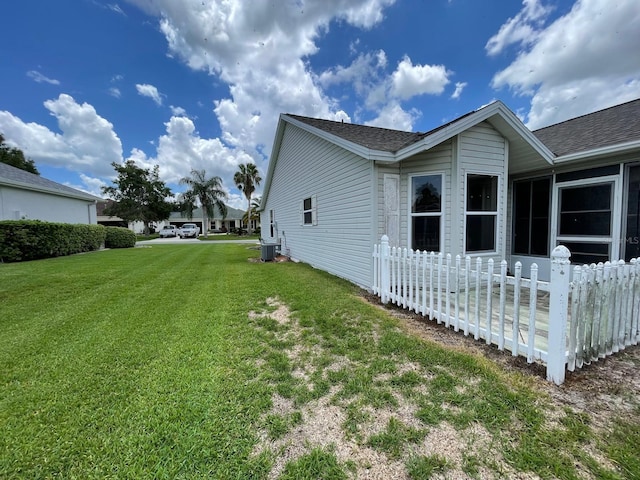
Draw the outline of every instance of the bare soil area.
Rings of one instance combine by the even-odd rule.
[[[384,307],[375,295],[364,294],[364,298],[369,302],[382,308],[395,317],[401,320],[409,331],[418,336],[447,346],[482,355],[498,363],[505,369],[521,372],[525,375],[538,378],[538,386],[546,391],[556,405],[560,407],[567,406],[579,412],[589,413],[595,426],[605,427],[612,416],[617,415],[624,416],[640,403],[640,346],[632,346],[607,358],[599,360],[567,374],[564,385],[558,386],[546,380],[546,366],[539,364],[528,364],[524,357],[512,357],[509,351],[500,352],[497,348],[478,341],[421,316],[396,307]]]

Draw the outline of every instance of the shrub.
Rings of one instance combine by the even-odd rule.
[[[70,224],[47,222],[35,220],[21,220],[17,221],[0,221],[0,261],[5,262],[23,261],[69,255],[98,249],[103,245],[105,238],[105,228],[100,225]]]
[[[137,237],[135,233],[127,228],[119,227],[106,227],[106,231],[105,248],[129,248],[134,247],[137,239]]]

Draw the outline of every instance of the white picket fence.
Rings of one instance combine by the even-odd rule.
[[[640,342],[640,262],[634,259],[630,263],[618,262],[570,268],[570,252],[561,245],[552,252],[550,282],[537,280],[537,265],[533,263],[527,279],[518,261],[513,275],[509,275],[505,259],[497,265],[491,260],[465,258],[389,247],[388,238],[383,236],[380,244],[373,247],[374,275],[373,292],[378,295],[383,303],[394,303],[475,338],[511,352],[513,356],[525,355],[528,362],[541,361],[547,364],[547,378],[558,384],[563,383],[566,369],[570,371]]]

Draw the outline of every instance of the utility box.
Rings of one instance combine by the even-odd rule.
[[[280,248],[280,244],[270,244],[263,243],[261,246],[261,261],[273,261]]]

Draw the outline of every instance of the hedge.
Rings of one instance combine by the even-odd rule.
[[[33,220],[21,220],[17,221],[0,221],[0,262],[14,262],[56,257],[97,250],[104,244],[106,233],[105,227],[97,225],[56,223]]]
[[[135,233],[127,228],[121,227],[106,227],[105,248],[127,248],[134,247],[137,239],[137,237]]]

